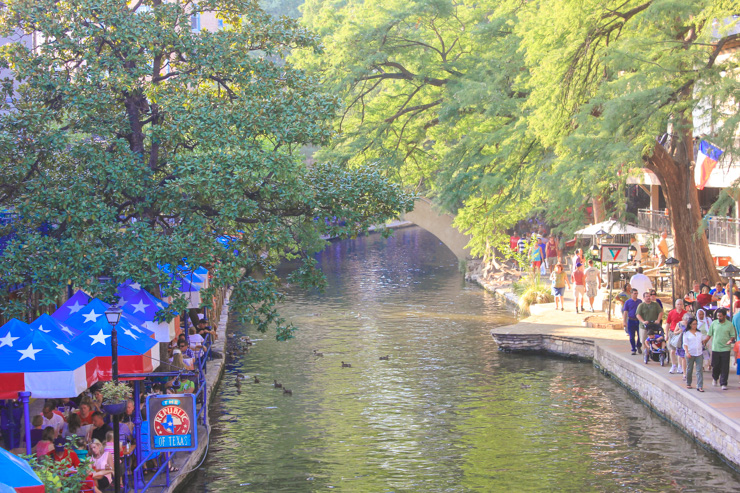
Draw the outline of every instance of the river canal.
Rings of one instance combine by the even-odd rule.
[[[503,305],[477,286],[463,282],[456,258],[434,236],[416,227],[396,231],[393,238],[383,239],[378,235],[332,243],[318,258],[329,284],[324,294],[289,290],[283,314],[301,328],[290,342],[276,342],[272,334],[262,336],[246,327],[233,327],[236,332],[260,340],[234,364],[229,365],[213,405],[211,445],[206,462],[185,490],[196,492],[304,492],[334,490],[351,492],[578,491],[732,491],[740,482],[740,475],[648,410],[628,392],[587,364],[546,357],[513,355],[499,352],[488,332],[494,326],[514,321]],[[236,371],[262,379],[260,384],[234,385]],[[274,378],[293,391],[292,397],[272,387]],[[325,356],[312,355],[315,348]],[[353,365],[342,369],[342,361]]]

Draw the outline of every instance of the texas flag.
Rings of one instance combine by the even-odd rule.
[[[699,142],[699,150],[695,167],[695,182],[698,190],[703,190],[709,179],[711,174],[724,151],[703,140]]]

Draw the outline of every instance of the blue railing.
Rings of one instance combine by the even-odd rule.
[[[136,493],[145,492],[152,488],[164,489],[171,485],[170,470],[170,465],[175,453],[166,453],[151,451],[142,459],[140,457],[144,449],[141,437],[141,427],[144,422],[141,420],[140,411],[139,393],[141,380],[134,382],[135,411],[137,414],[134,423],[137,428],[136,435],[137,448],[136,455],[138,463],[132,472],[128,466],[123,474],[125,491],[132,489]],[[151,375],[161,377],[190,376],[195,377],[197,390],[194,394],[196,405],[196,425],[200,419],[203,425],[207,427],[207,388],[205,376],[207,369],[207,361],[210,356],[213,343],[209,334],[207,334],[204,343],[203,354],[195,359],[197,365],[193,372],[164,372]],[[150,479],[145,482],[143,473],[146,463],[152,460],[159,460],[159,465]],[[162,472],[164,472],[164,483],[154,483],[161,479]]]

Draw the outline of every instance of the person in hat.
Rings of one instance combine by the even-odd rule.
[[[54,451],[50,454],[53,460],[58,463],[63,463],[66,468],[76,468],[80,466],[80,461],[76,453],[72,450],[67,448],[66,440],[60,437],[54,440]]]

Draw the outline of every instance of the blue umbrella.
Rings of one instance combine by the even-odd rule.
[[[45,489],[44,484],[26,461],[1,448],[0,449],[0,471],[2,471],[2,483],[12,488],[18,493],[44,493]]]

